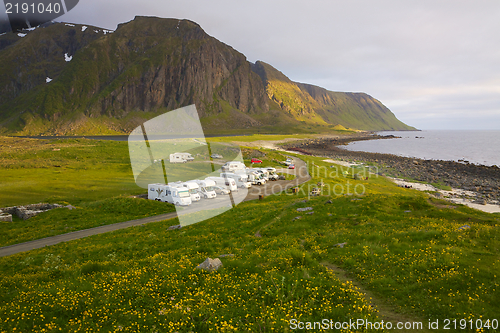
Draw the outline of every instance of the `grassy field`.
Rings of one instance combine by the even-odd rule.
[[[43,213],[24,221],[14,216],[14,222],[0,222],[0,227],[2,231],[0,235],[0,246],[5,246],[24,242],[32,240],[99,226],[127,221],[144,217],[163,214],[175,211],[175,207],[171,204],[148,200],[134,198],[120,197],[116,197],[88,203],[83,203],[71,210],[65,208],[61,208]]]
[[[146,193],[144,189],[136,185],[131,167],[128,143],[124,142],[76,139],[44,140],[0,137],[0,167],[2,171],[2,176],[0,180],[0,207],[4,207],[42,202],[49,202],[53,203],[66,202],[75,205],[87,202],[91,202],[121,195],[133,195]],[[167,162],[169,170],[169,181],[192,179],[212,171],[209,162],[209,158],[207,146],[200,146],[189,151],[195,156],[195,163],[185,164],[171,164]],[[231,160],[237,157],[234,147],[216,142],[211,145],[213,153],[220,153],[227,159]],[[144,172],[144,177],[148,177],[148,172],[153,175],[158,174],[158,170],[163,174],[161,164],[155,164]],[[180,144],[176,146],[181,151],[184,146]],[[140,183],[147,186],[148,179]],[[173,149],[171,143],[168,148]]]
[[[0,137],[0,167],[2,171],[2,176],[0,182],[0,207],[10,206],[43,202],[66,202],[76,205],[85,202],[91,202],[125,194],[141,194],[145,191],[136,185],[132,173],[127,143],[123,142],[102,141],[82,139],[44,140]]]
[[[282,152],[267,150],[269,149],[260,149],[242,148],[243,160],[246,166],[251,167],[252,165],[251,161],[252,157],[262,161],[262,163],[256,163],[252,166],[256,167],[264,167],[287,168],[283,163],[287,158],[288,154]]]
[[[98,332],[294,332],[289,321],[316,322],[324,318],[339,322],[362,319],[377,323],[383,320],[422,322],[425,329],[430,321],[439,320],[439,330],[444,332],[445,319],[456,320],[456,325],[467,324],[463,332],[474,331],[480,319],[484,325],[498,325],[499,315],[500,215],[481,212],[435,199],[415,190],[399,188],[384,178],[371,175],[362,180],[352,179],[352,169],[331,166],[318,158],[304,156],[313,179],[301,186],[299,192],[268,196],[261,200],[245,202],[217,217],[174,231],[167,231],[168,226],[179,223],[175,219],[94,236],[0,259],[0,332],[27,332],[79,331]],[[208,257],[220,257],[224,267],[211,273],[194,269]],[[88,194],[72,201],[98,210],[98,195]],[[67,211],[55,210],[44,223],[68,223]],[[109,154],[122,149],[119,143],[91,143]],[[308,192],[320,182],[324,183],[322,196],[310,196]],[[107,170],[109,179],[129,172],[110,166]],[[70,203],[71,193],[62,191],[59,198]],[[343,331],[361,332],[370,330],[362,327]],[[76,161],[66,163],[68,172]],[[110,187],[108,193],[121,192]],[[313,208],[302,212],[297,208]],[[499,331],[489,328],[483,332]]]
[[[239,136],[213,137],[207,138],[207,141],[212,142],[232,142],[234,141],[241,142],[270,141],[276,141],[288,139],[305,139],[313,137],[318,136],[317,134],[264,134],[250,134],[252,135]],[[351,131],[337,131],[333,130],[328,132],[328,134],[333,135],[343,135],[355,133]]]
[[[0,247],[69,232],[170,212],[175,210],[171,205],[128,198],[127,196],[147,193],[135,184],[131,166],[127,142],[104,141],[81,139],[41,140],[0,137],[0,164],[2,168],[2,177],[0,183],[0,207],[46,202],[75,205],[77,209],[72,211],[65,209],[47,212],[26,221],[22,221],[14,216],[15,223],[0,222]],[[190,150],[196,161],[185,164],[171,164],[167,162],[169,181],[194,179],[212,172],[207,146],[201,145]],[[211,144],[211,152],[222,154],[227,161],[237,158],[235,147],[224,142],[215,142]],[[161,164],[156,163],[149,168],[138,178],[138,183],[147,184],[152,182],[153,176],[163,173]],[[263,159],[266,165],[279,165],[272,160],[283,160],[282,155],[276,152],[267,152]],[[179,142],[175,144],[181,150],[194,145]],[[247,166],[251,161],[246,158]]]

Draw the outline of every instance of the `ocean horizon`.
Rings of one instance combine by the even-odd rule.
[[[420,131],[383,131],[376,133],[380,135],[393,135],[401,138],[360,141],[351,142],[344,148],[351,151],[360,151],[376,153],[392,154],[405,157],[410,157],[424,159],[453,161],[460,162],[468,162],[473,164],[490,166],[495,165],[500,166],[500,130],[424,130]]]

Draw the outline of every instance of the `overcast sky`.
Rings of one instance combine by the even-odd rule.
[[[393,0],[309,0],[305,1],[285,0],[184,0],[180,1],[150,0],[80,0],[79,4],[69,13],[61,17],[62,21],[90,24],[114,30],[118,23],[130,21],[137,15],[185,18],[199,23],[206,32],[243,53],[252,62],[259,60],[269,63],[293,80],[318,85],[334,91],[366,92],[386,105],[403,122],[421,129],[500,129],[500,0],[494,0],[421,0],[415,1]]]

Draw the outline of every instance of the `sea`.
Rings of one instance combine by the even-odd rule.
[[[349,143],[345,148],[352,151],[360,151],[377,153],[392,154],[405,157],[411,157],[424,159],[453,161],[465,163],[467,161],[474,164],[491,166],[494,165],[500,166],[500,130],[425,130],[421,131],[390,131],[378,132],[379,135],[394,135],[402,138],[359,141]]]

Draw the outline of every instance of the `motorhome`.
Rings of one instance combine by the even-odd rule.
[[[189,161],[193,161],[194,159],[194,157],[189,153],[183,153],[175,152],[177,153],[170,154],[170,163],[185,163]]]
[[[191,199],[192,202],[200,201],[201,199],[199,192],[199,185],[195,182],[179,182],[181,181],[172,184],[177,184],[184,187],[188,189]]]
[[[234,173],[245,173],[246,168],[245,164],[239,161],[229,161],[231,162],[227,162],[222,166],[222,170],[223,172]]]
[[[167,185],[165,184],[156,183],[154,184],[148,184],[148,199],[153,200],[171,203],[171,204],[185,206],[189,205],[192,203],[188,188],[174,184]]]
[[[250,188],[251,186],[251,182],[248,181],[248,176],[245,172],[245,174],[225,173],[220,173],[220,176],[224,178],[231,178],[235,180],[236,184],[237,187],[244,188]]]
[[[267,170],[259,168],[255,168],[251,169],[252,171],[262,175],[263,178],[267,181],[269,181],[269,172]]]
[[[274,171],[269,171],[269,179],[274,181],[279,180],[279,175]]]
[[[214,181],[209,179],[207,179],[201,180],[197,179],[192,181],[187,181],[190,182],[195,182],[199,187],[198,192],[203,198],[207,199],[216,198],[216,194],[213,187],[216,185]]]
[[[205,179],[209,179],[214,181],[216,186],[218,186],[226,188],[232,192],[238,191],[237,185],[235,180],[231,178],[219,177],[208,177]]]
[[[262,185],[266,183],[266,181],[262,174],[258,173],[254,171],[248,171],[247,173],[248,177],[248,181],[253,185]]]
[[[279,175],[276,172],[276,168],[272,167],[265,167],[267,168],[262,168],[264,169],[268,172],[269,176],[268,175],[269,179],[274,181],[279,179]]]

